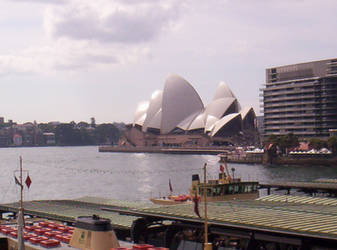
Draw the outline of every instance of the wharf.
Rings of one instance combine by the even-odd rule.
[[[290,194],[290,190],[293,189],[307,193],[312,193],[310,194],[319,193],[328,193],[328,194],[336,196],[337,192],[337,184],[332,182],[280,182],[275,182],[271,183],[261,183],[259,184],[259,188],[267,188],[268,192],[267,190],[268,196],[270,193],[272,188],[274,188],[280,190],[287,190],[288,194]]]
[[[223,236],[249,239],[254,235],[255,239],[264,242],[275,242],[279,244],[285,243],[296,246],[305,246],[305,244],[323,246],[337,245],[337,200],[332,198],[291,196],[287,195],[271,195],[250,201],[233,201],[209,203],[208,208],[209,233],[215,237]],[[117,235],[122,235],[118,232],[129,233],[136,243],[140,234],[153,230],[155,225],[164,227],[166,233],[171,231],[170,225],[176,228],[188,228],[202,230],[203,226],[203,219],[198,217],[194,212],[194,204],[184,204],[165,206],[161,206],[136,202],[129,202],[89,197],[73,200],[38,201],[24,202],[25,214],[72,223],[79,216],[96,214],[100,216],[111,220],[113,228],[117,231]],[[1,212],[17,212],[18,203],[0,205]],[[174,234],[169,232],[165,242],[172,242]],[[203,215],[203,208],[200,204],[199,212]],[[164,221],[173,223],[161,224]]]
[[[207,210],[210,228],[210,232],[224,232],[231,230],[237,234],[242,234],[247,236],[253,231],[261,237],[269,238],[271,232],[274,237],[285,238],[292,239],[304,237],[320,239],[326,239],[333,240],[337,245],[337,200],[329,198],[318,198],[294,196],[272,195],[250,201],[237,201],[215,202],[209,203]],[[179,221],[188,224],[196,223],[201,226],[204,220],[199,218],[194,214],[194,208],[193,204],[183,204],[181,205],[176,205],[137,209],[131,211],[114,209],[106,209],[114,212],[146,218],[150,220],[170,220]],[[200,206],[200,214],[203,215],[204,211]]]
[[[102,208],[133,209],[139,207],[155,206],[150,203],[133,202],[116,200],[93,197],[84,197],[76,200],[48,200],[26,201],[24,203],[24,213],[26,215],[60,221],[70,224],[74,223],[79,216],[91,216],[94,214],[98,215],[103,218],[107,218],[111,220],[113,228],[121,230],[130,230],[132,223],[138,217],[130,216],[122,216],[116,213],[113,213],[102,210]],[[17,213],[19,206],[19,201],[14,203],[6,204],[0,204],[0,213]]]
[[[226,150],[222,148],[221,149],[214,147],[216,148],[206,147],[197,147],[199,148],[191,147],[183,147],[185,148],[179,147],[172,148],[154,147],[122,147],[104,146],[100,146],[99,148],[99,152],[112,152],[133,153],[155,153],[176,154],[197,154],[216,155],[227,152],[226,151]]]

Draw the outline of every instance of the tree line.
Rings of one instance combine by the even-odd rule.
[[[107,123],[96,125],[81,122],[77,124],[74,122],[69,123],[62,123],[57,125],[47,124],[38,124],[39,129],[41,129],[43,133],[54,133],[56,145],[70,146],[83,145],[117,144],[119,139],[123,133],[121,127],[111,123]]]
[[[284,135],[271,135],[266,139],[267,144],[272,144],[280,149],[283,154],[286,154],[288,149],[290,149],[295,148],[299,146],[299,140],[297,136],[291,133]],[[309,147],[313,148],[318,150],[322,148],[327,148],[332,151],[332,153],[336,155],[337,153],[337,138],[336,136],[332,136],[325,140],[317,138],[311,138],[309,141]]]

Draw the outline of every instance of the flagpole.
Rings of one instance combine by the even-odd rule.
[[[18,249],[21,250],[25,250],[24,242],[23,237],[24,220],[23,203],[23,191],[22,172],[22,158],[20,155],[20,185],[21,183],[20,188],[21,192],[20,193],[20,206],[18,216]]]
[[[204,205],[204,250],[211,250],[212,248],[212,243],[208,243],[208,226],[207,209],[207,196],[206,179],[206,168],[207,164],[205,163],[203,168],[204,170]]]
[[[20,155],[20,174],[19,176],[21,185],[20,188],[21,192],[20,193],[20,209],[23,210],[23,189],[22,174],[22,158]]]

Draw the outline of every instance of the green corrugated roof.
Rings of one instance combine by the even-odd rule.
[[[289,233],[304,234],[316,237],[323,236],[332,239],[337,239],[337,200],[329,198],[317,197],[270,195],[257,200],[245,201],[236,201],[216,202],[208,204],[208,216],[210,224],[215,224],[226,227],[231,226],[247,227]],[[101,210],[102,207],[123,210],[136,214],[147,216],[160,217],[164,219],[175,218],[186,221],[203,221],[194,214],[194,204],[185,204],[165,206],[151,205],[153,204],[114,200],[91,197],[86,197],[75,200],[37,201],[25,202],[25,211],[37,216],[66,221],[75,221],[76,217],[81,216],[89,216],[96,214],[104,218],[109,218],[115,228],[130,229],[133,221],[139,217],[133,216],[121,215],[117,213]],[[11,203],[13,204],[0,205],[0,210],[12,210],[17,209],[19,203]],[[200,203],[199,210],[203,217],[203,203]]]
[[[285,202],[285,198],[280,196],[277,202],[275,196],[269,197],[270,196],[254,201],[234,201],[211,203],[208,204],[208,218],[210,224],[215,223],[219,225],[223,224],[225,226],[231,225],[251,226],[268,230],[274,230],[286,232],[290,232],[303,233],[313,235],[323,235],[327,237],[337,239],[337,210],[335,206],[325,204],[327,198],[322,198],[320,203],[319,198],[303,197],[293,197],[287,196],[288,200],[297,199],[298,203],[290,202]],[[178,205],[155,208],[151,208],[141,209],[141,212],[162,215],[172,216],[185,219],[199,219],[194,213],[194,206],[190,204]],[[199,213],[203,216],[203,204],[200,204]],[[313,200],[321,204],[312,204]]]

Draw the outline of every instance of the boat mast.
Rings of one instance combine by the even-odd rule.
[[[25,250],[23,235],[24,222],[23,203],[23,190],[22,171],[22,158],[20,155],[20,176],[19,174],[20,184],[20,204],[18,216],[18,250]]]
[[[204,170],[204,205],[204,250],[211,250],[212,248],[212,243],[208,243],[208,226],[207,209],[207,196],[206,179],[206,168],[207,164],[205,163],[203,168]]]
[[[20,172],[18,173],[20,173],[19,177],[21,186],[20,184],[20,208],[19,208],[23,213],[23,188],[22,173],[22,158],[20,155]]]

